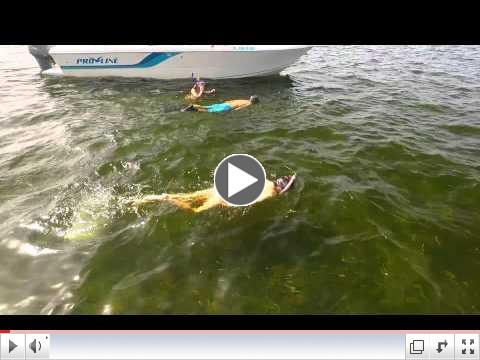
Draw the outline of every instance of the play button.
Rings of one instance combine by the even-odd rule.
[[[258,179],[234,165],[228,162],[228,196],[229,198],[258,181]]]
[[[9,341],[9,353],[11,353],[14,349],[18,347],[18,345],[17,345],[13,342],[10,340]]]
[[[25,338],[26,338],[25,334],[15,334],[17,333],[11,334],[7,333],[5,334],[1,334],[0,339],[0,358],[3,360],[14,360],[25,359]]]
[[[214,178],[215,189],[217,193],[224,201],[233,206],[246,206],[255,202],[262,193],[264,189],[266,181],[266,176],[264,168],[258,160],[247,154],[233,154],[223,159],[218,165],[215,171]]]

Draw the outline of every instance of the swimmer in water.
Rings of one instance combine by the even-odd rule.
[[[197,105],[193,104],[182,110],[183,112],[188,111],[206,112],[215,113],[226,112],[232,110],[238,110],[259,102],[258,96],[254,95],[247,100],[231,100],[216,104],[205,106]]]
[[[209,188],[211,189],[202,190],[191,193],[183,193],[173,194],[149,195],[139,200],[134,201],[133,205],[138,206],[144,204],[160,202],[168,202],[185,210],[189,210],[198,213],[218,206],[227,207],[231,206],[222,199],[216,192],[214,188]],[[282,194],[289,190],[295,181],[296,175],[292,175],[290,176],[284,176],[272,181],[267,180],[263,192],[255,202],[256,203]]]
[[[206,83],[198,78],[197,79],[194,84],[194,85],[190,91],[190,94],[186,95],[185,99],[192,101],[195,101],[201,98],[203,94],[211,95],[215,94],[216,90],[214,89],[209,90],[205,90]]]

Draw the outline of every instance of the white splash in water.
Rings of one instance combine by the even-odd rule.
[[[29,224],[22,224],[21,227],[43,234],[54,233],[57,237],[72,241],[78,241],[91,239],[98,235],[112,223],[113,219],[117,216],[134,210],[131,205],[133,199],[137,199],[142,192],[141,185],[132,184],[126,187],[127,195],[118,195],[112,186],[107,187],[100,184],[93,184],[86,182],[74,182],[69,188],[65,194],[56,196],[57,205],[51,213],[47,216],[43,216],[39,219]],[[26,247],[22,251],[26,253],[32,253],[43,254],[52,253],[48,250],[36,250],[30,247]],[[15,248],[19,246],[16,242],[7,244],[11,248]],[[127,169],[136,169],[136,165],[129,165],[125,165]]]
[[[0,240],[0,244],[4,245],[7,249],[12,250],[16,250],[18,254],[31,256],[33,257],[54,254],[60,252],[60,250],[58,250],[47,248],[42,248],[38,246],[27,243],[24,243],[19,240],[15,239],[5,239],[1,241]]]
[[[18,249],[18,253],[24,255],[28,255],[33,257],[38,256],[54,254],[55,254],[61,251],[57,250],[48,248],[41,248],[37,246],[27,243],[22,243]]]
[[[111,304],[108,304],[104,305],[102,312],[103,315],[111,315],[112,313],[112,306]]]
[[[102,228],[108,224],[108,222],[112,215],[112,209],[109,207],[113,197],[111,189],[99,186],[97,186],[90,192],[84,192],[82,197],[75,210],[70,227],[66,230],[64,238],[70,240],[80,240],[93,237]]]
[[[42,233],[46,232],[47,230],[46,228],[37,222],[34,222],[30,224],[21,224],[20,227],[30,230]]]

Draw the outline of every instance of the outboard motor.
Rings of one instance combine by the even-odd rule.
[[[29,52],[34,56],[42,71],[52,68],[55,63],[52,57],[50,56],[49,52],[50,48],[54,45],[29,45]]]

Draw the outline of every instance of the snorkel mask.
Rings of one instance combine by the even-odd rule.
[[[205,87],[206,83],[205,81],[201,81],[200,78],[200,76],[197,76],[195,79],[193,72],[192,74],[192,80],[194,84],[194,86],[196,86]]]
[[[281,194],[289,190],[293,184],[294,180],[295,182],[296,175],[292,175],[290,176],[283,176],[279,178],[274,181],[275,187],[276,190],[278,194]]]

